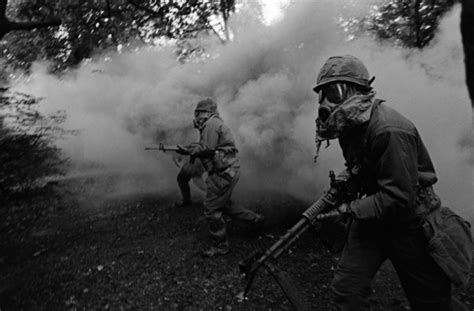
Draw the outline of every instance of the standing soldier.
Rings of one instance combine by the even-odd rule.
[[[346,167],[351,177],[358,185],[361,197],[339,207],[339,211],[352,220],[349,226],[347,238],[332,284],[335,300],[341,310],[369,310],[368,296],[371,292],[371,281],[384,261],[389,258],[396,270],[412,310],[451,310],[462,305],[451,297],[451,285],[467,285],[472,256],[472,239],[468,223],[441,204],[432,187],[437,180],[432,161],[415,126],[406,118],[374,96],[368,71],[360,60],[351,55],[330,57],[320,71],[314,91],[319,94],[319,104],[317,124],[317,145],[323,141],[338,138],[346,163]]]
[[[204,203],[205,211],[205,216],[208,222],[209,230],[214,244],[207,250],[203,251],[203,256],[210,257],[227,254],[230,250],[226,232],[226,226],[223,216],[224,214],[232,218],[246,222],[251,226],[253,230],[259,230],[263,225],[264,217],[250,210],[232,204],[231,199],[232,192],[240,176],[240,167],[237,155],[237,150],[233,137],[229,128],[223,122],[217,111],[217,105],[212,99],[208,98],[198,102],[195,112],[194,126],[200,131],[200,142],[188,146],[188,151],[192,157],[199,158],[208,174],[206,181],[206,194]]]

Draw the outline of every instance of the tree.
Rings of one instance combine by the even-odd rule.
[[[60,29],[36,29],[30,32],[12,34],[7,36],[0,55],[4,57],[7,67],[28,70],[33,60],[49,60],[53,62],[52,71],[60,71],[80,63],[85,59],[92,57],[96,53],[112,48],[125,47],[135,43],[154,44],[157,39],[167,38],[179,42],[196,37],[198,33],[205,31],[215,33],[223,43],[229,39],[227,24],[229,16],[235,9],[234,0],[221,0],[217,1],[207,0],[113,0],[88,0],[84,1],[74,0],[65,1],[43,0],[18,2],[10,7],[10,13],[20,19],[35,20],[41,20],[53,12],[63,18]],[[189,54],[188,49],[183,50]]]
[[[367,31],[375,35],[377,39],[390,41],[399,46],[421,49],[430,43],[434,36],[437,30],[440,19],[458,0],[390,0],[381,6],[375,5],[369,15],[359,20],[353,19],[344,22],[349,25],[351,33],[363,32]]]
[[[67,161],[62,155],[60,149],[54,145],[56,139],[71,132],[66,131],[61,128],[61,124],[65,121],[65,114],[62,110],[50,115],[44,115],[38,112],[36,107],[40,100],[29,95],[20,93],[10,93],[5,89],[1,89],[0,106],[1,117],[0,122],[0,197],[4,197],[11,193],[24,191],[31,188],[45,177],[64,173]]]
[[[341,18],[341,25],[349,35],[354,36],[367,32],[374,34],[377,39],[384,41],[390,41],[399,46],[421,49],[430,43],[436,32],[439,21],[443,14],[449,10],[458,0],[392,0],[381,6],[373,6],[371,12],[365,17],[361,19],[349,18]],[[465,58],[466,78],[466,82],[470,95],[472,108],[474,108],[474,1],[468,0],[462,0],[461,27],[461,31]]]
[[[81,63],[85,59],[110,48],[116,48],[138,42],[142,44],[154,44],[154,40],[161,38],[172,39],[184,46],[187,39],[195,37],[202,31],[215,33],[224,42],[229,39],[227,24],[229,16],[235,9],[234,0],[206,1],[160,0],[72,0],[64,1],[42,0],[11,1],[7,7],[7,0],[0,0],[0,18],[2,41],[1,57],[6,68],[22,69],[27,73],[34,60],[48,60],[53,64],[51,71],[60,72]],[[54,144],[58,137],[71,132],[64,131],[60,126],[65,119],[65,113],[61,112],[48,116],[41,115],[35,107],[41,100],[26,94],[8,94],[7,89],[0,89],[0,195],[29,188],[46,176],[63,173],[65,161],[60,151]],[[53,25],[57,25],[59,21],[50,19],[56,14],[62,17],[60,28],[47,27]],[[182,52],[188,56],[199,48],[189,47]],[[22,29],[30,31],[11,31]]]
[[[471,100],[472,107],[474,110],[474,2],[470,0],[464,0],[462,6],[461,23],[461,27],[462,37],[465,55],[466,77],[466,81],[468,88]]]
[[[40,22],[19,22],[11,21],[6,17],[7,0],[0,0],[0,39],[2,39],[5,34],[13,30],[29,30],[39,28],[54,26],[59,26],[61,23],[60,19],[54,18],[48,21]]]
[[[222,15],[224,28],[224,32],[226,41],[230,41],[230,36],[228,26],[228,20],[230,16],[231,13],[235,11],[235,1],[233,0],[220,0],[220,10]]]

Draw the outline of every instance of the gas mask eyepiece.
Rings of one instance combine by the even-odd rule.
[[[211,114],[205,111],[196,110],[195,113],[195,117],[193,120],[193,124],[196,129],[200,129],[208,119],[210,115]]]
[[[354,87],[348,83],[344,82],[332,82],[322,86],[318,93],[319,95],[319,102],[320,106],[318,110],[318,117],[323,124],[329,117],[339,104],[343,103],[344,101],[355,93]]]
[[[321,104],[325,99],[332,103],[338,104],[342,102],[349,97],[352,92],[352,87],[348,83],[342,82],[333,82],[325,85],[320,89],[319,94],[319,103]]]

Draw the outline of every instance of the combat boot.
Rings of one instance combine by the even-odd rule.
[[[216,245],[211,246],[209,249],[203,251],[202,254],[203,257],[214,258],[212,257],[222,256],[227,254],[230,252],[230,248],[228,243],[226,242],[224,243],[220,243]]]

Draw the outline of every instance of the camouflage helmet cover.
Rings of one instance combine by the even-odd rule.
[[[369,81],[370,77],[367,69],[360,59],[350,55],[346,55],[342,56],[334,56],[329,58],[323,66],[320,71],[317,78],[317,83],[313,90],[317,93],[323,85],[333,82],[342,81],[354,83],[366,87],[370,87],[370,83]]]
[[[201,111],[213,113],[217,112],[217,105],[215,101],[210,98],[205,98],[207,99],[200,100],[197,104],[195,111]]]

